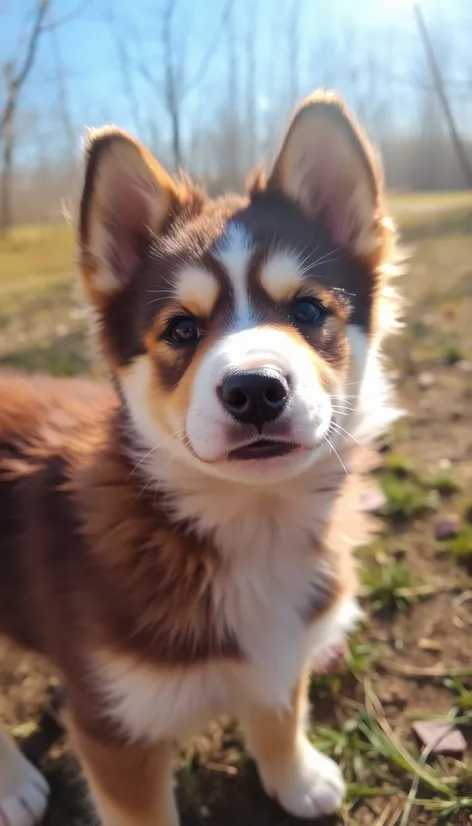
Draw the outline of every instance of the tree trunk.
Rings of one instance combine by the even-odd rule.
[[[170,108],[171,122],[173,160],[174,168],[176,172],[182,167],[182,153],[181,142],[180,121],[178,105],[174,101]]]
[[[3,138],[2,155],[2,179],[0,209],[0,230],[6,230],[11,226],[13,221],[12,206],[13,182],[13,123],[9,122],[5,126]]]

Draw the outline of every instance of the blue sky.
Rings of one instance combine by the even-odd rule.
[[[135,0],[119,3],[103,0],[54,0],[54,16],[59,19],[66,17],[79,6],[84,10],[68,24],[62,26],[56,35],[46,34],[41,44],[38,63],[25,91],[25,99],[35,102],[39,93],[46,104],[53,94],[55,68],[52,53],[52,37],[58,38],[60,52],[67,71],[67,84],[75,121],[90,122],[104,115],[121,122],[129,119],[128,106],[124,100],[116,44],[116,32],[120,38],[127,36],[131,53],[138,53],[142,45],[142,55],[159,77],[160,54],[159,43],[161,1]],[[349,0],[307,0],[299,3],[303,13],[303,26],[309,25],[315,40],[322,25],[324,33],[340,31],[342,27],[355,25],[375,29],[377,24],[390,16],[392,25],[402,25],[402,16],[396,12],[394,0],[358,0],[355,4]],[[179,0],[174,27],[179,41],[185,39],[185,44],[176,44],[186,62],[189,77],[198,66],[207,45],[218,28],[218,20],[225,5],[225,0]],[[35,4],[33,0],[0,0],[0,57],[2,63],[17,51],[27,28],[27,23]],[[278,62],[277,45],[277,16],[273,12],[281,4],[275,0],[259,0],[257,11],[260,43],[263,49],[273,52],[274,65]],[[254,13],[255,0],[237,0],[234,7],[243,26],[250,26]],[[221,55],[216,55],[212,65],[212,76],[217,76]],[[146,86],[137,81],[141,95],[147,96]],[[110,12],[115,20],[113,33],[109,20]],[[223,55],[225,44],[220,42],[218,51]],[[156,66],[151,66],[154,55]]]
[[[22,96],[23,129],[38,132],[34,145],[35,153],[58,138],[53,123],[59,99],[64,94],[75,129],[111,120],[135,132],[138,128],[124,88],[125,80],[120,68],[117,41],[124,42],[132,64],[142,61],[157,79],[153,90],[133,71],[133,86],[143,120],[152,122],[165,141],[168,131],[168,122],[162,102],[162,54],[160,42],[162,0],[124,0],[120,3],[107,0],[53,0],[53,14],[59,21],[80,6],[81,12],[74,20],[43,36],[37,63]],[[323,79],[318,71],[318,55],[335,50],[339,60],[351,61],[354,70],[363,53],[373,55],[380,71],[401,76],[394,79],[396,95],[408,93],[401,89],[402,77],[410,71],[411,52],[418,44],[409,0],[299,0],[299,36],[300,92],[304,93]],[[287,17],[296,0],[233,0],[233,31],[237,33],[236,53],[240,85],[247,84],[244,45],[252,27],[257,28],[258,83],[257,106],[262,110],[274,105],[273,90],[283,86],[290,58],[287,34]],[[227,0],[177,0],[173,30],[176,59],[187,81],[194,76],[208,47],[215,39]],[[213,117],[215,100],[224,106],[230,33],[226,32],[220,40],[206,77],[184,101],[185,124]],[[422,0],[422,6],[434,32],[447,24],[454,33],[453,49],[448,49],[448,71],[455,72],[452,53],[470,48],[463,43],[472,42],[472,10],[468,11],[470,0]],[[0,0],[0,64],[14,56],[24,42],[26,27],[36,0]],[[58,69],[65,67],[65,84],[57,83]],[[383,60],[395,42],[395,61]],[[27,152],[28,140],[24,140],[23,152]],[[468,33],[463,20],[470,24]]]

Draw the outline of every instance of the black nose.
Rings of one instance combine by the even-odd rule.
[[[220,389],[220,397],[223,405],[228,412],[241,423],[253,424],[260,433],[264,424],[274,420],[282,413],[288,400],[289,388],[286,377],[278,370],[274,368],[268,368],[263,370],[249,370],[230,373],[223,382]]]

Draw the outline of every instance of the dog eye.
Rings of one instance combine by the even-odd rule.
[[[192,317],[179,317],[171,323],[167,331],[166,337],[171,343],[178,344],[192,344],[197,342],[200,337],[200,331],[196,322]]]
[[[327,311],[321,304],[314,299],[305,297],[302,297],[295,301],[292,307],[291,314],[293,320],[297,325],[304,326],[315,326],[321,324],[326,317]]]

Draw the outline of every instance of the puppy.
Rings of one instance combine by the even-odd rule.
[[[380,360],[380,345],[393,324],[394,304],[387,282],[392,256],[392,228],[386,216],[379,165],[369,144],[337,96],[316,92],[296,110],[272,169],[255,177],[247,195],[211,199],[184,179],[173,179],[137,141],[113,127],[90,134],[78,234],[80,271],[96,316],[98,337],[113,378],[111,388],[83,381],[5,374],[0,381],[0,631],[24,647],[48,656],[68,687],[67,726],[104,826],[175,826],[178,822],[172,787],[171,760],[174,742],[222,710],[239,716],[266,790],[291,814],[309,819],[335,811],[346,790],[337,764],[311,747],[304,730],[308,665],[342,643],[359,615],[349,538],[359,488],[358,447],[377,436],[395,417]],[[29,826],[42,816],[47,796],[45,783],[5,738],[1,743],[0,824]]]

